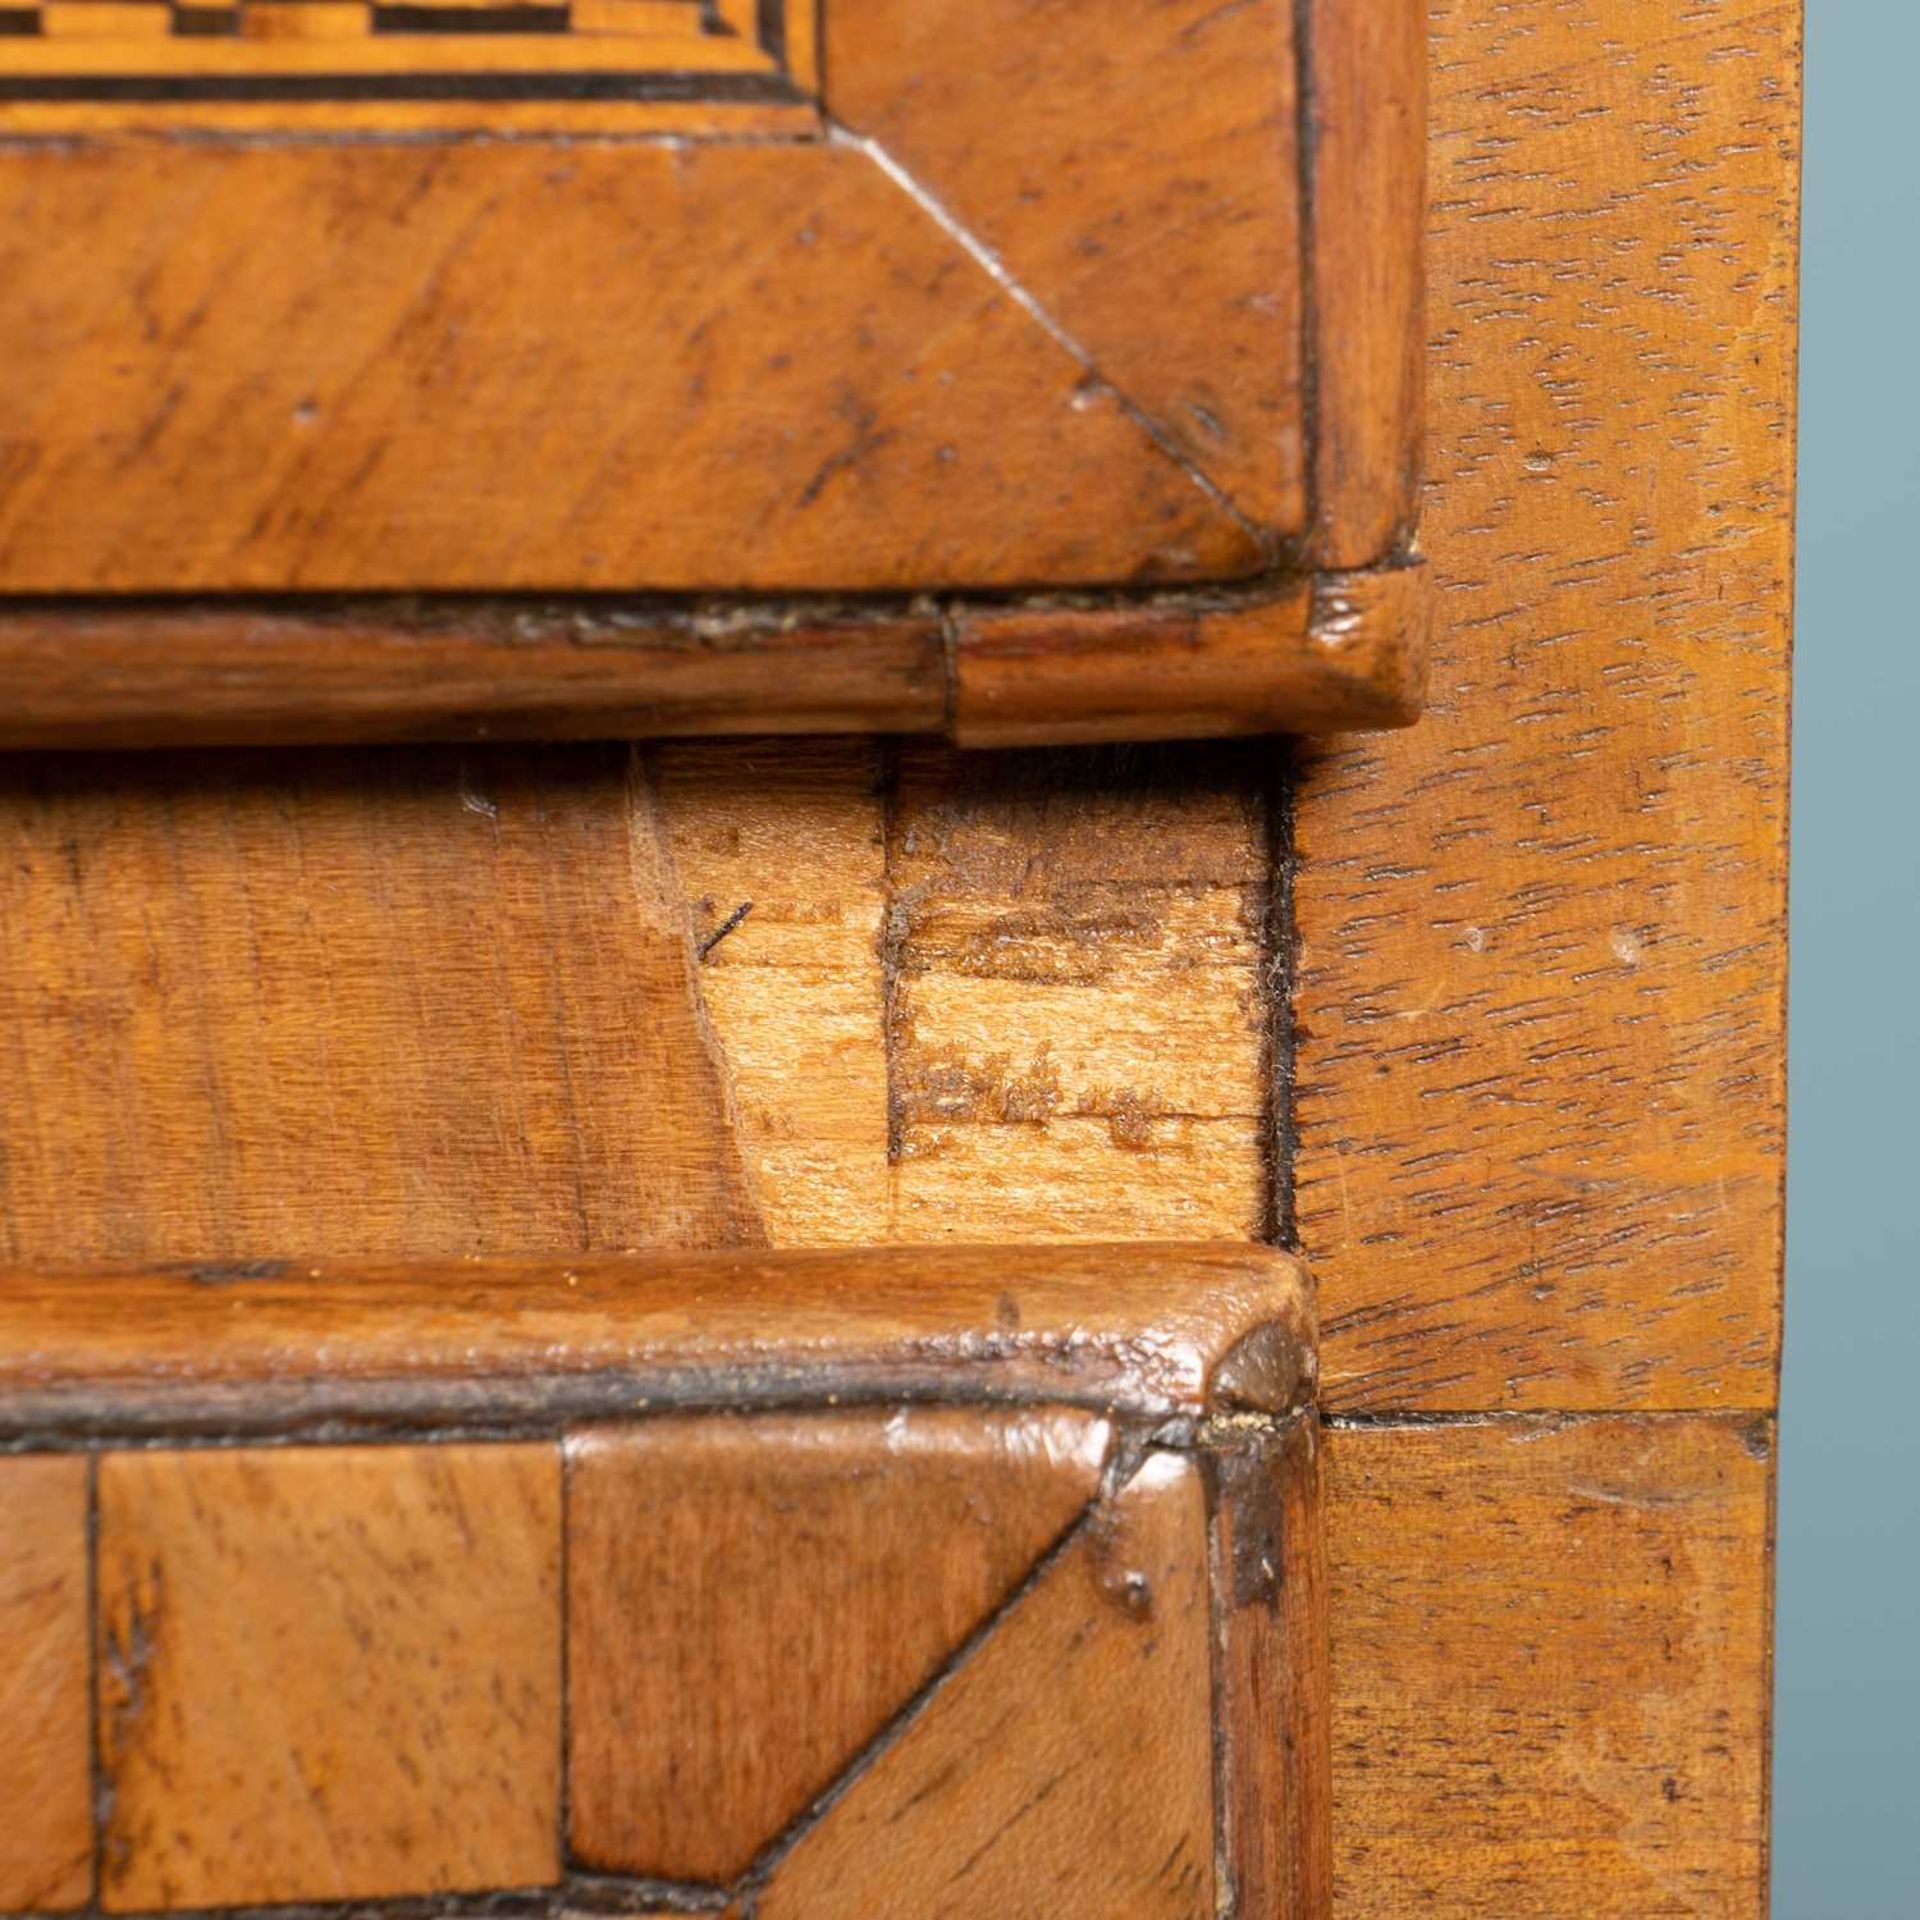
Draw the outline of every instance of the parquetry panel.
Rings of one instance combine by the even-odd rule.
[[[354,1920],[373,1899],[452,1920],[674,1911],[844,1920],[1326,1920],[1327,1767],[1299,1701],[1324,1698],[1325,1625],[1304,1546],[1316,1539],[1310,1308],[1299,1264],[1267,1249],[998,1247],[480,1262],[265,1263],[43,1272],[0,1265],[0,1449],[29,1444],[44,1457],[0,1458],[0,1920],[85,1907],[93,1916],[297,1907],[312,1920]],[[1284,1833],[1300,1872],[1275,1871],[1242,1836]]]
[[[798,103],[804,96],[792,62],[812,36],[796,18],[801,0],[30,0],[0,5],[0,102],[91,103],[129,110],[259,104],[494,102]]]

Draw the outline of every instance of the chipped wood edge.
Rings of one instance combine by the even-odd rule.
[[[1167,603],[1125,613],[1046,609],[983,610],[955,618],[953,739],[962,747],[1000,747],[1392,729],[1417,721],[1425,698],[1431,619],[1431,580],[1424,562],[1414,559],[1390,567],[1292,580],[1264,598],[1216,605]]]
[[[0,1444],[44,1447],[117,1436],[378,1434],[463,1429],[548,1432],[572,1422],[662,1410],[891,1401],[1080,1405],[1153,1419],[1202,1420],[1217,1413],[1289,1414],[1312,1397],[1314,1323],[1308,1275],[1293,1256],[1252,1244],[640,1253],[561,1260],[294,1262],[0,1273]]]

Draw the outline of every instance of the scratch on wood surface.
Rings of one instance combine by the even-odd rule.
[[[750,899],[740,903],[715,929],[700,940],[696,950],[698,959],[704,963],[715,949],[742,923],[753,910],[754,902]]]
[[[1268,564],[1278,561],[1281,549],[1272,532],[1256,523],[1192,457],[1166,424],[1140,405],[1103,373],[1090,351],[1014,275],[1000,255],[965,224],[878,141],[829,122],[828,141],[860,152],[981,268],[997,286],[1085,371],[1085,385],[1075,405],[1090,406],[1103,397],[1115,404],[1212,504],[1228,515]],[[824,483],[825,469],[815,479]]]
[[[139,1721],[148,1709],[147,1678],[163,1637],[165,1608],[165,1570],[157,1559],[149,1559],[145,1567],[127,1571],[122,1590],[125,1605],[102,1622],[100,1661],[102,1744],[110,1760],[128,1751]]]

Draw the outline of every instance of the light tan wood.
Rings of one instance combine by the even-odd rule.
[[[893,1239],[884,988],[878,963],[887,912],[884,745],[866,742],[768,742],[744,749],[704,745],[662,746],[650,761],[676,869],[692,917],[701,997],[731,1097],[738,1150],[749,1172],[767,1239],[774,1245],[877,1245]]]
[[[0,1911],[57,1913],[86,1905],[92,1890],[92,1805],[87,1608],[88,1463],[76,1458],[21,1456],[0,1461]]]
[[[1799,23],[1790,5],[1572,11],[1535,0],[1497,11],[1448,0],[1434,11],[1431,485],[1425,526],[1441,605],[1431,715],[1404,743],[1356,743],[1308,762],[1298,801],[1295,1118],[1299,1230],[1324,1286],[1328,1396],[1336,1407],[1768,1407],[1774,1398],[1780,1268],[1787,718]],[[1690,110],[1655,142],[1647,132],[1679,83]]]
[[[1269,965],[1272,754],[1260,749],[975,758],[916,748],[900,753],[769,744],[665,749],[656,763],[677,866],[703,940],[752,901],[698,971],[768,1235],[773,1242],[1247,1237],[1263,1230],[1268,1199],[1263,971]]]
[[[906,1920],[961,1913],[1024,1919],[1077,1912],[1213,1920],[1216,1912],[1204,1496],[1197,1467],[1178,1456],[1154,1455],[1143,1465],[1101,1524],[1082,1531],[943,1685],[777,1863],[756,1911],[766,1920],[882,1912]]]
[[[731,1881],[752,1865],[952,1658],[1095,1497],[1110,1438],[1108,1424],[1092,1414],[896,1408],[841,1414],[663,1420],[573,1437],[568,1444],[570,1833],[573,1854],[588,1867],[674,1881]]]
[[[25,1265],[120,1257],[244,1259],[286,1252],[421,1254],[758,1240],[761,1232],[697,1002],[687,925],[651,783],[624,748],[561,756],[531,752],[0,764],[0,1257]]]
[[[0,587],[15,593],[476,589],[587,590],[912,589],[1243,575],[1265,563],[1262,543],[864,150],[844,143],[571,146],[501,143],[150,146],[131,168],[111,149],[83,143],[16,146],[4,159],[10,216],[0,242],[0,321],[13,447],[0,517]]]
[[[169,1269],[0,1270],[0,1432],[278,1431],[349,1419],[384,1425],[511,1422],[689,1404],[753,1406],[832,1394],[878,1401],[949,1397],[1089,1405],[1143,1415],[1290,1412],[1312,1398],[1313,1316],[1305,1270],[1286,1254],[1244,1244],[1170,1246],[910,1247],[765,1253],[685,1252],[503,1261],[197,1263]]]
[[[1533,1419],[1342,1430],[1331,1435],[1328,1528],[1333,1577],[1336,1908],[1343,1920],[1532,1916],[1540,1920],[1757,1920],[1765,1912],[1767,1729],[1770,1689],[1771,1422],[1747,1416]]]
[[[560,1455],[556,1446],[471,1447],[109,1453],[99,1465],[99,1752],[106,1792],[101,1849],[102,1900],[109,1911],[370,1898],[475,1888],[539,1886],[557,1879],[560,1754]]]
[[[888,938],[882,957],[888,1016],[895,1238],[1251,1237],[1266,1219],[1265,1011],[1257,991],[1269,925],[1268,818],[1256,758],[1211,752],[975,759],[916,749],[903,755],[889,807]]]

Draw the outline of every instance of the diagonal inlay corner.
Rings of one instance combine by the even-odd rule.
[[[801,1415],[667,1417],[627,1429],[577,1432],[568,1444],[571,1850],[586,1867],[662,1880],[711,1882],[736,1877],[844,1771],[1021,1581],[1095,1497],[1110,1438],[1105,1419],[1075,1410],[875,1409]]]
[[[1195,1463],[1172,1453],[1152,1453],[915,1717],[777,1862],[756,1909],[762,1920],[884,1912],[893,1920],[935,1920],[935,1916],[1129,1915],[1131,1920],[1213,1920],[1217,1904],[1212,1760],[1213,1710],[1205,1498]]]

